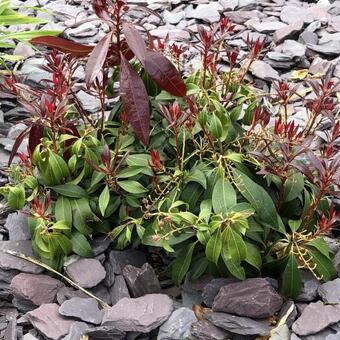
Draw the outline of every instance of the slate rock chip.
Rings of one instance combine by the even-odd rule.
[[[28,319],[33,326],[46,337],[53,340],[58,340],[69,333],[71,325],[74,323],[74,320],[67,319],[60,315],[58,311],[60,305],[53,303],[45,304],[32,311],[31,311],[26,314]]]
[[[28,240],[23,241],[0,241],[0,269],[9,270],[15,269],[22,272],[33,273],[41,273],[44,269],[23,259],[19,258],[3,252],[3,250],[10,250],[18,252],[26,255],[32,257],[34,257],[32,249],[32,243]]]
[[[81,339],[81,336],[88,330],[93,326],[91,326],[84,322],[75,322],[71,325],[69,333],[61,340],[76,340]]]
[[[230,333],[230,332],[227,331],[221,328],[215,326],[214,324],[207,320],[203,319],[192,324],[191,327],[191,334],[194,340],[225,340]]]
[[[317,333],[323,330],[330,325],[334,324],[340,321],[340,305],[325,305],[320,301],[313,303],[311,303],[305,307],[300,317],[293,323],[292,330],[298,335],[303,336]]]
[[[242,317],[230,314],[224,313],[217,313],[213,312],[211,313],[206,313],[205,315],[206,319],[213,323],[216,326],[224,329],[232,333],[243,335],[256,335],[265,336],[269,334],[270,330],[269,322],[266,320],[254,320],[246,317]]]
[[[222,287],[230,283],[232,283],[236,281],[235,279],[229,278],[217,278],[210,281],[203,289],[202,296],[203,302],[204,302],[206,306],[211,307],[213,304],[214,300],[220,289]]]
[[[253,75],[258,78],[265,80],[278,80],[279,78],[279,73],[275,70],[268,64],[265,62],[261,60],[255,60],[252,64],[250,70]]]
[[[318,293],[324,302],[329,304],[340,303],[340,278],[336,278],[338,279],[321,284],[318,288]]]
[[[147,262],[146,259],[145,255],[143,252],[133,249],[130,249],[121,251],[113,250],[112,250],[109,255],[109,262],[112,268],[114,274],[118,274],[121,275],[122,273],[123,268],[127,265],[131,265],[139,268],[143,266],[143,264]]]
[[[283,299],[266,279],[262,278],[253,278],[255,279],[250,279],[240,282],[231,283],[221,288],[213,303],[212,308],[214,312],[224,312],[252,318],[265,318],[271,316],[280,309],[283,303]]]
[[[6,220],[5,226],[9,233],[9,239],[12,241],[17,241],[30,240],[30,235],[28,227],[28,220],[27,215],[24,214],[20,212],[16,213],[9,214]]]
[[[22,299],[31,302],[37,306],[48,303],[52,303],[56,300],[56,296],[59,289],[65,285],[62,282],[47,275],[40,274],[40,275],[33,274],[27,273],[20,273],[13,278],[10,285],[14,296],[18,299]]]
[[[89,296],[80,290],[77,290],[71,287],[63,286],[65,287],[60,288],[57,293],[57,301],[60,305],[65,301],[74,297],[86,298]]]
[[[123,276],[128,287],[132,297],[139,297],[147,294],[156,293],[160,293],[161,289],[160,284],[154,270],[149,263],[145,263],[141,268],[133,267],[135,266],[129,265],[125,266],[123,270]]]
[[[110,326],[101,326],[93,328],[87,330],[85,334],[88,336],[90,340],[121,340],[126,339],[126,333],[118,330],[114,327]]]
[[[303,285],[300,293],[295,300],[305,302],[313,301],[317,296],[318,294],[318,289],[320,285],[320,281],[316,279],[312,273],[308,271],[302,271],[302,283]]]
[[[67,300],[60,306],[59,311],[60,314],[67,317],[72,317],[87,322],[98,325],[101,323],[103,317],[103,313],[98,307],[98,303],[95,299],[91,298],[84,298],[74,297],[69,300]]]
[[[180,340],[188,338],[190,334],[190,330],[191,326],[197,319],[194,312],[190,308],[183,307],[174,311],[166,322],[160,327],[158,335],[157,340]]]
[[[124,298],[130,298],[129,290],[128,290],[124,277],[121,275],[117,275],[114,282],[113,286],[110,289],[109,294],[110,292],[111,301],[112,305],[114,305],[119,301]]]
[[[287,26],[281,28],[275,31],[273,35],[273,40],[277,45],[286,39],[290,39],[301,32],[303,30],[304,22],[300,20]]]
[[[95,286],[101,282],[106,276],[106,272],[99,260],[93,259],[86,259],[84,258],[73,262],[66,267],[66,272],[69,277],[83,288],[91,288]]]
[[[125,332],[136,332],[147,333],[158,327],[168,319],[173,310],[173,302],[167,295],[161,294],[149,294],[142,297],[136,298],[122,298],[119,302],[109,309],[105,309],[102,325],[106,325],[115,327],[118,330]]]

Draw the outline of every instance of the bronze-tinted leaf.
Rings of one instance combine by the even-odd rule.
[[[41,138],[43,137],[44,127],[42,123],[38,121],[32,124],[29,134],[29,141],[28,146],[31,153],[32,155],[37,145],[39,145],[41,142]]]
[[[131,24],[127,22],[123,23],[123,32],[125,36],[125,38],[130,48],[142,64],[143,65],[144,65],[144,61],[147,49],[147,47],[143,39],[143,38],[136,28]]]
[[[186,86],[179,72],[171,62],[167,58],[155,51],[147,50],[146,55],[145,62],[144,66],[145,70],[160,88],[166,91],[175,96],[181,97],[185,97],[187,91]]]
[[[110,32],[104,36],[95,47],[90,55],[86,65],[86,74],[85,79],[87,87],[90,87],[91,85],[100,73],[105,62],[107,57],[111,42],[112,38],[113,32]]]
[[[93,49],[93,47],[73,42],[59,37],[49,36],[41,36],[43,37],[39,37],[31,39],[30,42],[35,45],[42,45],[47,47],[54,48],[62,52],[71,54],[72,56],[77,57],[84,57],[91,53]]]
[[[124,109],[128,116],[129,121],[138,139],[142,141],[145,145],[149,145],[150,119],[150,112],[148,96],[145,86],[142,80],[139,76],[133,69],[123,55],[121,55],[120,78],[120,91]]]

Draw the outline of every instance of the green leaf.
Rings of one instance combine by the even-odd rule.
[[[108,185],[106,185],[101,193],[99,197],[99,208],[102,215],[103,216],[105,216],[105,212],[109,203],[110,197],[110,191]]]
[[[138,182],[136,181],[131,180],[127,180],[125,181],[118,181],[118,185],[124,190],[130,193],[135,194],[140,194],[144,193],[148,191],[145,187]]]
[[[129,166],[148,167],[149,167],[150,154],[135,154],[134,155],[130,155],[126,158],[126,162]]]
[[[66,236],[62,234],[60,234],[55,236],[55,240],[59,245],[59,246],[62,250],[65,255],[67,255],[71,253],[72,251],[72,241]]]
[[[202,186],[205,190],[207,187],[207,182],[205,174],[201,170],[197,168],[193,168],[190,172],[188,177],[186,178],[186,182],[196,182],[202,185]]]
[[[303,174],[299,173],[295,173],[295,174],[288,178],[284,186],[284,201],[287,202],[293,200],[299,196],[304,188],[304,178]]]
[[[289,219],[288,224],[292,232],[296,232],[299,228],[301,224],[302,220],[290,220]]]
[[[288,255],[288,259],[286,267],[283,273],[282,290],[283,294],[287,296],[292,298],[296,298],[300,292],[302,287],[302,280],[300,271],[299,271],[297,262],[294,254],[291,253]]]
[[[11,187],[10,186],[9,192],[7,198],[9,208],[13,210],[19,210],[23,208],[25,203],[25,190],[23,186],[21,185],[17,185],[19,186]]]
[[[229,258],[224,254],[226,253],[222,251],[222,258],[227,268],[232,275],[237,278],[241,280],[244,280],[246,276],[245,275],[245,271],[243,267],[241,266],[240,262],[233,260],[235,259]]]
[[[126,168],[117,173],[116,177],[119,178],[129,178],[135,176],[139,174],[144,170],[145,170],[145,167],[137,166],[130,166]]]
[[[206,246],[205,253],[208,260],[216,264],[217,264],[219,258],[221,253],[222,247],[222,237],[220,229],[217,229],[217,230],[212,236],[209,240]]]
[[[326,241],[321,237],[318,237],[311,240],[311,241],[306,244],[310,246],[311,246],[315,248],[323,255],[330,259],[329,248]]]
[[[232,258],[237,262],[239,262],[243,260],[247,257],[247,248],[245,243],[241,235],[233,230],[232,227],[228,227],[223,231],[222,238],[222,244],[224,249],[225,255],[226,256]]]
[[[53,224],[52,229],[58,231],[66,231],[70,230],[70,226],[68,225],[67,225],[66,221],[60,220]]]
[[[87,197],[88,195],[85,189],[77,185],[76,185],[68,183],[64,184],[55,186],[52,186],[51,189],[60,194],[67,197],[74,198],[78,198]]]
[[[61,220],[66,222],[69,226],[72,226],[72,210],[71,203],[69,199],[63,196],[59,196],[55,205],[55,216],[57,221]]]
[[[259,270],[261,270],[262,265],[262,261],[260,252],[258,248],[254,245],[248,242],[246,242],[247,252],[247,257],[246,255],[245,261],[254,267]]]
[[[16,32],[12,33],[0,34],[0,41],[3,41],[13,39],[21,40],[26,41],[32,39],[36,37],[45,36],[54,36],[58,35],[63,31],[59,30],[33,30],[35,31]]]
[[[233,170],[234,176],[234,181],[237,187],[240,192],[248,201],[252,205],[256,212],[258,216],[261,220],[269,225],[274,229],[283,233],[285,233],[284,226],[282,221],[276,210],[276,208],[271,198],[265,189],[264,189],[239,170],[234,168]]]
[[[87,224],[87,220],[89,219],[93,219],[94,215],[90,207],[88,199],[84,198],[80,198],[82,199],[73,199],[71,202],[72,210],[73,224],[76,229],[80,232],[85,235],[87,235],[91,233],[91,229]]]
[[[190,271],[190,280],[196,280],[204,274],[207,268],[209,263],[206,258],[207,257],[202,257],[198,260],[194,259],[192,267]]]
[[[182,248],[172,265],[172,278],[174,282],[178,285],[181,283],[189,269],[192,259],[193,252],[197,242],[189,244],[186,248]]]
[[[216,183],[213,190],[212,197],[212,203],[214,211],[217,214],[226,213],[226,211],[236,205],[237,201],[236,193],[233,187],[227,179],[221,178]]]
[[[223,133],[223,129],[222,124],[219,118],[214,114],[212,114],[209,124],[209,129],[215,139],[221,138]]]
[[[93,253],[90,245],[88,241],[85,236],[77,231],[74,231],[71,236],[72,248],[73,252],[83,257],[89,257],[93,256]]]
[[[49,151],[49,160],[48,167],[51,172],[52,175],[53,173],[53,181],[56,184],[60,183],[61,181],[69,175],[69,170],[67,164],[64,160],[63,158],[51,151]]]
[[[337,273],[333,263],[330,259],[323,255],[317,250],[313,248],[309,248],[308,251],[309,255],[312,257],[313,261],[316,266],[314,270],[320,277],[324,282],[329,281],[333,279],[337,276]]]

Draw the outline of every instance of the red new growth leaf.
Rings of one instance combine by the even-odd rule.
[[[147,47],[143,39],[143,38],[136,28],[131,24],[127,22],[123,23],[123,32],[127,42],[130,48],[142,64],[143,66],[144,64],[145,57],[146,55]]]
[[[147,50],[146,55],[144,69],[160,88],[166,91],[175,96],[181,97],[185,97],[187,91],[186,86],[180,74],[173,64],[165,57],[155,51]]]
[[[120,91],[124,109],[128,116],[129,121],[138,139],[146,145],[150,144],[149,143],[150,121],[150,112],[148,96],[145,86],[142,80],[139,76],[133,69],[123,55],[121,55],[120,78]]]
[[[90,87],[102,70],[102,68],[106,60],[107,56],[110,46],[112,38],[113,32],[110,32],[104,36],[95,47],[90,55],[86,65],[86,74],[85,79],[87,87]]]
[[[41,37],[37,37],[30,40],[31,43],[35,45],[42,45],[47,47],[54,48],[62,52],[71,54],[72,56],[77,57],[84,57],[91,53],[93,49],[93,47],[73,42],[62,38],[51,36],[43,36]]]

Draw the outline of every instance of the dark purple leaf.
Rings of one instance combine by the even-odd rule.
[[[93,47],[73,42],[62,38],[51,36],[41,36],[43,37],[39,37],[31,39],[30,42],[35,45],[41,45],[52,48],[56,48],[56,49],[65,53],[68,53],[75,57],[84,57],[91,53],[93,49]]]
[[[8,162],[8,166],[10,166],[13,160],[13,159],[17,152],[24,138],[29,134],[30,128],[31,127],[27,127],[27,129],[23,130],[18,136],[16,139],[11,152]]]
[[[147,47],[142,36],[141,35],[135,27],[135,26],[129,23],[125,22],[124,24],[123,22],[123,32],[127,42],[130,48],[142,64],[143,66],[147,50]]]
[[[123,103],[123,107],[131,124],[137,138],[142,141],[145,145],[149,145],[150,119],[150,112],[148,96],[145,86],[142,80],[139,76],[133,69],[123,55],[121,55],[120,78],[120,92]]]
[[[166,91],[175,96],[181,97],[185,97],[187,91],[186,86],[180,74],[176,68],[168,59],[157,52],[151,50],[147,50],[146,55],[145,62],[144,66],[145,70],[160,88]]]
[[[87,87],[90,87],[91,85],[100,73],[105,62],[110,46],[112,38],[113,32],[110,32],[103,37],[96,46],[93,50],[87,62],[86,67],[86,74],[85,79]]]
[[[29,138],[28,147],[32,155],[37,145],[39,145],[41,142],[41,138],[43,137],[44,127],[42,123],[38,121],[32,124],[29,134]]]

